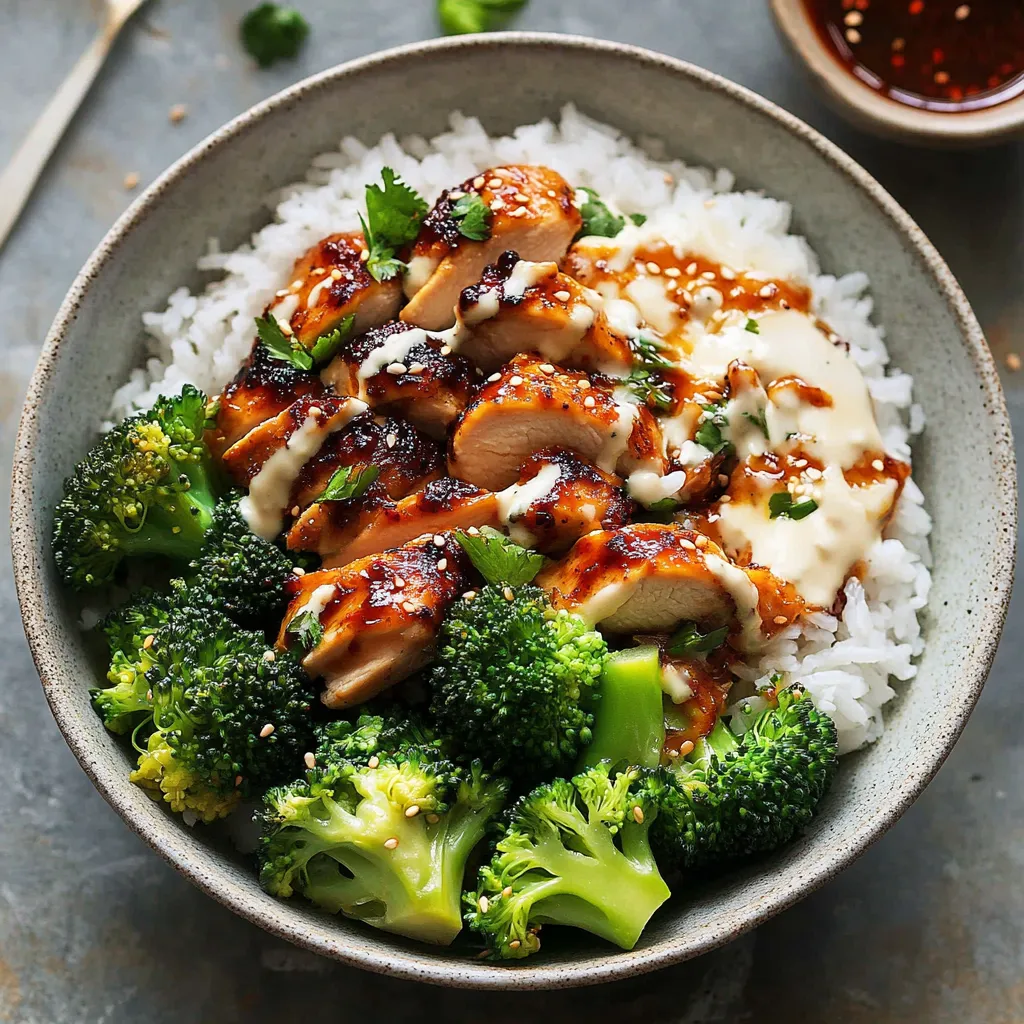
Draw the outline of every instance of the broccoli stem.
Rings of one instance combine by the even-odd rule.
[[[659,649],[655,646],[643,646],[616,653],[607,660],[602,674],[592,742],[584,749],[579,769],[596,766],[602,760],[611,761],[613,767],[624,765],[653,768],[659,765],[665,735]]]

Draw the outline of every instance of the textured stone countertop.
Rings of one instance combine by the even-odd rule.
[[[317,1019],[411,1021],[607,1020],[738,1024],[752,1021],[997,1024],[1024,1021],[1024,733],[1018,721],[1024,638],[1024,597],[1015,600],[995,669],[964,736],[930,788],[897,826],[841,877],[761,929],[702,959],[633,981],[577,992],[500,996],[439,990],[364,974],[292,948],[233,916],[204,896],[134,837],[81,773],[49,714],[24,641],[4,543],[0,555],[0,1020],[38,1024],[226,1024]],[[132,196],[122,182],[133,171],[144,185],[199,139],[250,105],[307,74],[374,50],[436,35],[432,0],[296,0],[316,29],[299,61],[258,72],[236,46],[237,24],[251,0],[154,0],[123,36],[0,258],[0,462],[6,480],[22,393],[50,321],[79,266]],[[749,86],[809,121],[867,166],[922,225],[960,278],[1000,359],[1024,343],[1024,147],[1014,144],[974,153],[929,153],[866,138],[823,108],[781,49],[762,0],[533,0],[516,27],[588,34],[649,46],[701,64]],[[96,7],[85,0],[5,0],[0,6],[0,165],[7,158],[94,31]],[[1003,372],[1015,425],[1024,433],[1024,376]],[[187,106],[186,118],[172,125],[167,114],[176,103]],[[973,514],[969,478],[964,479],[965,522]]]

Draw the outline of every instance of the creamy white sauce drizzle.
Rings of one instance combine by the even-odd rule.
[[[304,464],[317,452],[327,436],[343,428],[356,416],[366,411],[367,405],[356,399],[349,399],[340,413],[321,422],[316,416],[307,416],[282,447],[270,455],[259,471],[251,480],[248,494],[239,501],[239,510],[252,532],[267,540],[274,540],[282,530],[284,513],[293,485]]]
[[[670,663],[661,665],[661,689],[674,703],[679,704],[688,700],[693,696],[693,692],[687,680],[677,666]]]
[[[403,283],[404,293],[407,299],[411,299],[425,285],[439,265],[441,260],[435,257],[426,255],[418,255],[408,261]]]
[[[619,460],[625,452],[639,411],[638,406],[624,396],[619,398],[620,389],[616,389],[616,419],[610,427],[604,444],[595,461],[597,466],[606,472],[613,473]]]
[[[270,308],[269,313],[270,317],[276,321],[282,320],[286,322],[290,322],[291,318],[297,310],[300,303],[299,296],[293,292],[281,298]]]
[[[522,484],[514,484],[496,494],[499,518],[503,524],[509,525],[512,520],[526,513],[535,503],[548,496],[557,484],[561,476],[561,468],[556,464],[550,463],[543,466],[534,477]]]
[[[481,293],[477,300],[470,308],[463,312],[456,305],[456,312],[457,320],[468,326],[473,326],[497,315],[500,309],[500,292],[498,288],[492,288]]]
[[[573,610],[591,626],[595,626],[616,613],[628,601],[636,587],[637,581],[632,579],[609,584],[599,589]]]
[[[679,470],[663,475],[653,469],[636,469],[626,479],[628,494],[643,506],[649,507],[666,498],[674,498],[686,483],[687,475],[685,471]]]
[[[763,643],[761,632],[761,620],[758,608],[759,594],[757,588],[744,571],[717,555],[705,553],[704,558],[705,565],[723,587],[732,599],[735,606],[737,620],[740,626],[740,637],[743,648],[749,651],[757,650]]]
[[[306,309],[314,309],[319,302],[321,293],[325,288],[328,288],[335,282],[329,273],[321,276],[317,283],[311,287],[307,296],[306,305]]]
[[[528,289],[534,287],[543,281],[554,276],[558,273],[557,263],[551,262],[532,262],[520,259],[515,265],[509,277],[501,287],[505,298],[516,299],[522,298]]]
[[[412,348],[427,341],[430,336],[423,328],[413,327],[389,336],[376,348],[372,350],[360,365],[357,374],[358,381],[364,382],[394,363],[404,363]]]
[[[669,335],[676,329],[678,322],[678,305],[668,298],[665,285],[667,279],[661,276],[638,276],[626,286],[625,293],[635,306],[643,320],[663,336]]]
[[[313,615],[318,619],[326,607],[333,599],[337,591],[337,584],[323,584],[314,589],[306,602],[296,612],[293,619],[307,613]]]

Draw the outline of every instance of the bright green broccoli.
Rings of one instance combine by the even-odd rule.
[[[162,555],[183,561],[196,557],[212,522],[214,499],[210,456],[203,439],[206,413],[206,397],[187,384],[179,397],[161,397],[149,412],[124,420],[97,443],[64,484],[64,495],[54,512],[53,547],[57,568],[64,580],[78,590],[108,583],[125,557]]]
[[[704,868],[772,851],[790,841],[796,832],[810,821],[831,782],[838,764],[836,729],[830,718],[817,710],[802,690],[794,687],[778,692],[776,705],[757,713],[741,737],[735,736],[722,719],[689,757],[661,771],[651,785],[661,808],[651,832],[652,843],[662,865],[682,870]]]
[[[524,958],[540,949],[539,931],[543,924],[567,925],[587,930],[623,948],[632,949],[651,916],[670,895],[650,849],[647,832],[658,811],[641,770],[633,768],[615,775],[606,761],[568,780],[560,779],[541,785],[514,805],[504,835],[497,841],[494,859],[480,870],[477,890],[465,895],[467,925],[482,937],[492,958]]]
[[[293,774],[312,741],[310,684],[298,661],[285,652],[271,650],[260,633],[245,631],[212,609],[175,608],[170,612],[166,623],[155,630],[145,654],[153,662],[144,674],[149,704],[148,714],[136,725],[133,737],[140,752],[137,768],[130,779],[169,804],[174,811],[190,811],[205,822],[228,814],[243,795]]]
[[[442,625],[437,657],[431,672],[432,697],[431,710],[440,733],[451,740],[460,751],[520,780],[542,778],[572,765],[579,752],[591,739],[594,703],[608,649],[602,637],[579,616],[552,609],[543,590],[529,584],[514,589],[487,584],[471,600],[458,602]]]
[[[460,898],[467,859],[507,797],[507,782],[488,776],[478,761],[462,768],[443,758],[431,734],[415,721],[395,722],[364,714],[355,726],[341,721],[321,729],[315,765],[302,779],[266,793],[261,858],[261,885],[274,896],[287,897],[297,892],[328,911],[360,919],[378,928],[436,944],[449,944],[461,930]]]

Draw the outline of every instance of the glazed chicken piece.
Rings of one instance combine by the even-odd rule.
[[[509,250],[484,271],[479,281],[462,291],[458,304],[459,350],[488,374],[521,352],[534,352],[546,359],[564,366],[618,376],[627,376],[634,358],[626,337],[613,331],[603,310],[603,299],[566,275],[559,273],[556,262],[535,263],[520,259],[517,253]]]
[[[290,549],[316,551],[328,568],[404,543],[423,534],[485,526],[509,530],[514,540],[551,555],[565,551],[581,536],[596,529],[625,525],[634,507],[615,479],[566,451],[539,452],[522,467],[519,482],[501,492],[486,491],[452,477],[431,481],[420,491],[396,502],[374,502],[353,510],[335,502],[320,503],[299,517],[286,538]]]
[[[277,640],[279,650],[293,645],[297,639],[288,626],[299,615],[314,614],[324,630],[320,641],[303,657],[303,664],[312,677],[323,677],[326,685],[320,699],[328,708],[339,709],[359,704],[409,676],[429,661],[436,632],[446,610],[465,588],[469,562],[459,544],[448,535],[438,545],[430,535],[399,548],[354,561],[343,567],[309,573],[288,582],[292,598]]]
[[[716,544],[705,536],[675,524],[636,524],[616,530],[593,533],[581,538],[563,560],[542,570],[535,582],[551,591],[553,605],[577,612],[593,623],[614,634],[673,632],[682,622],[693,622],[702,627],[730,626],[730,643],[743,650],[756,651],[765,640],[794,621],[805,609],[794,588],[762,568],[741,569],[731,563]]]
[[[519,356],[486,380],[455,425],[449,441],[448,464],[451,475],[494,491],[516,481],[520,467],[535,451],[555,447],[573,451],[607,473],[627,474],[640,467],[663,473],[665,462],[658,426],[649,410],[616,395],[611,381],[568,370],[529,355]]]
[[[207,431],[206,438],[212,452],[218,457],[256,426],[286,409],[300,396],[320,396],[327,390],[317,375],[298,369],[289,363],[273,358],[258,339],[249,356],[237,374],[218,399],[215,425]]]
[[[490,169],[443,193],[423,223],[409,261],[404,290],[410,301],[401,312],[401,319],[433,331],[446,328],[454,324],[454,308],[462,290],[478,281],[487,264],[494,263],[505,250],[515,250],[527,261],[560,261],[583,223],[574,201],[574,190],[554,171],[543,166],[513,165]],[[488,238],[479,242],[462,235],[459,218],[453,217],[455,202],[466,196],[478,196],[491,210]]]
[[[479,374],[464,357],[453,353],[446,339],[396,320],[353,340],[326,368],[320,377],[339,393],[357,396],[379,412],[404,418],[432,437],[443,438],[449,425],[466,405]]]
[[[365,497],[382,500],[402,498],[443,474],[445,470],[443,449],[439,443],[429,438],[403,420],[379,417],[367,412],[355,419],[343,430],[331,435],[301,470],[292,489],[290,503],[293,508],[305,509],[318,499],[337,470],[343,467],[365,468],[374,465],[380,473],[365,493]]]
[[[402,302],[401,286],[398,279],[378,283],[367,271],[362,254],[367,250],[363,236],[358,232],[331,235],[318,242],[296,261],[288,287],[279,291],[273,302],[267,307],[266,314],[287,327],[286,334],[292,334],[307,348],[311,348],[321,335],[335,331],[350,314],[355,316],[349,336],[357,336],[396,317]]]

